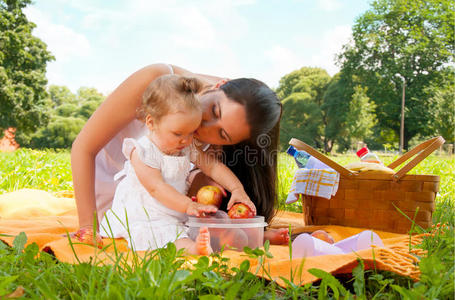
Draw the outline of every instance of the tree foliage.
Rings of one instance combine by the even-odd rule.
[[[92,114],[98,107],[104,99],[104,96],[94,88],[81,87],[77,93],[77,100],[79,104],[79,108],[74,115],[75,117],[79,117],[83,119],[88,119]]]
[[[393,130],[399,136],[400,124],[402,80],[396,73],[405,78],[406,96],[405,135],[405,149],[409,140],[419,134],[431,134],[428,124],[432,115],[428,113],[431,105],[426,92],[430,83],[437,85],[443,80],[444,69],[450,64],[454,62],[454,49],[455,3],[450,0],[378,0],[372,2],[371,8],[357,19],[353,28],[353,42],[344,46],[343,51],[337,58],[346,80],[357,78],[367,89],[367,96],[376,103],[376,112],[378,119],[376,131],[383,131]]]
[[[54,109],[55,108],[62,105],[69,104],[73,104],[73,105],[77,104],[77,100],[76,96],[72,93],[68,87],[64,86],[51,85],[48,87],[48,91],[50,98],[51,102],[52,101],[51,105]]]
[[[335,144],[338,144],[338,148],[341,150],[349,149],[351,141],[348,130],[346,126],[346,120],[350,107],[350,100],[353,93],[352,80],[346,80],[345,76],[341,76],[338,72],[331,80],[323,96],[323,104],[321,107],[325,113],[327,121],[324,131],[325,137],[330,148],[328,147],[327,152],[329,152]]]
[[[454,85],[455,81],[455,68],[448,68],[441,86],[430,85],[425,92],[429,95],[429,101],[431,106],[430,115],[431,116],[429,126],[430,129],[437,134],[443,136],[446,142],[453,143],[455,142],[455,89]]]
[[[287,96],[282,100],[283,106],[283,112],[281,125],[280,140],[282,148],[286,147],[290,138],[295,137],[326,152],[330,152],[336,143],[339,150],[347,150],[354,140],[363,140],[372,135],[372,128],[376,123],[375,104],[371,102],[366,93],[368,88],[363,87],[354,80],[346,80],[345,76],[337,73],[332,79],[323,69],[313,68],[302,68],[283,77],[277,90],[279,97]]]
[[[326,116],[321,108],[323,103],[323,96],[328,84],[330,81],[330,77],[325,70],[318,68],[304,67],[286,75],[280,80],[280,84],[276,91],[279,98],[282,99],[283,109],[283,113],[281,122],[280,141],[281,147],[285,148],[292,137],[298,138],[318,148],[323,147],[324,143],[323,129],[326,124]]]
[[[94,88],[81,87],[77,92],[77,94],[73,94],[67,87],[51,85],[48,89],[49,98],[47,102],[48,106],[49,123],[46,127],[42,127],[32,134],[20,133],[17,137],[18,142],[23,146],[34,148],[70,148],[74,140],[86,122],[104,99],[104,96]]]
[[[73,117],[68,117],[54,116],[49,123],[45,128],[41,128],[37,133],[31,136],[30,147],[35,148],[71,148],[73,142],[85,123],[86,121],[82,119]]]
[[[357,85],[354,89],[354,94],[352,95],[352,99],[349,104],[349,111],[346,117],[346,124],[349,137],[355,140],[359,141],[363,141],[368,138],[372,136],[372,127],[376,124],[377,120],[375,113],[376,105],[372,103],[366,94],[367,89]]]
[[[18,131],[33,131],[47,123],[46,105],[46,87],[47,81],[45,75],[47,63],[54,58],[48,50],[46,44],[32,34],[35,24],[27,20],[23,12],[23,8],[30,4],[32,0],[0,0],[0,105],[1,109],[0,118],[0,130],[9,127],[16,127]]]

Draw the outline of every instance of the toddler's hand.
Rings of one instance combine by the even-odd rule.
[[[103,242],[101,237],[97,231],[95,237],[92,228],[85,227],[81,227],[77,232],[71,235],[72,238],[76,238],[79,242],[87,244],[94,245],[101,249],[103,246]]]
[[[210,205],[201,204],[196,202],[191,202],[188,206],[186,212],[186,214],[199,217],[201,216],[205,216],[206,213],[216,213],[217,209],[218,210],[216,206]]]
[[[255,205],[254,204],[250,199],[246,193],[243,188],[238,188],[232,191],[231,192],[231,197],[227,205],[227,209],[229,210],[235,203],[242,203],[246,205],[253,211],[254,215],[256,215],[257,214]]]

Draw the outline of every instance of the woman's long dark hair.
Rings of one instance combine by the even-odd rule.
[[[219,88],[224,91],[228,98],[240,104],[244,105],[247,117],[247,121],[250,126],[250,139],[234,145],[223,146],[223,155],[224,163],[230,168],[243,184],[246,192],[255,204],[257,209],[258,215],[263,215],[268,223],[274,215],[274,208],[277,202],[277,160],[279,137],[279,122],[281,115],[281,102],[273,91],[266,85],[260,81],[254,79],[240,78],[241,79],[230,80]]]

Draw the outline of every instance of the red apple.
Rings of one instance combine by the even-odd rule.
[[[221,204],[223,195],[219,187],[208,185],[201,187],[197,193],[196,198],[198,203],[209,205],[213,205],[219,208]]]
[[[228,216],[233,219],[246,218],[253,218],[254,216],[254,214],[252,210],[246,205],[242,203],[235,203],[228,212]]]

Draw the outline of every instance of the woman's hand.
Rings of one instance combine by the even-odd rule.
[[[246,193],[243,188],[237,188],[231,191],[231,197],[227,205],[227,209],[229,210],[235,203],[242,203],[246,205],[253,211],[254,215],[256,215],[257,214],[255,205],[254,204],[250,199]]]
[[[205,216],[206,213],[216,213],[218,209],[214,206],[212,205],[208,205],[202,204],[195,202],[190,202],[186,210],[186,214],[199,217],[201,216]]]
[[[72,238],[76,238],[79,242],[91,245],[94,245],[101,249],[103,246],[103,241],[99,233],[97,231],[94,235],[93,228],[91,227],[85,226],[80,228],[79,229],[79,230],[71,235]]]

